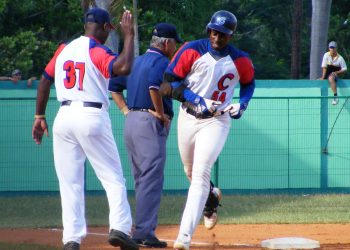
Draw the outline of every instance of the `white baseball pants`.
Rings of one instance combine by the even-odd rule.
[[[106,192],[110,209],[109,216],[110,229],[115,229],[130,235],[132,223],[130,208],[127,198],[125,183],[118,151],[112,132],[110,119],[107,110],[103,107],[100,109],[92,107],[83,107],[82,102],[72,102],[70,106],[62,106],[59,110],[54,122],[53,129],[53,143],[55,167],[59,182],[62,207],[63,233],[63,243],[74,241],[80,243],[82,238],[86,236],[87,231],[86,227],[85,212],[84,185],[84,163],[87,157]]]
[[[178,120],[178,141],[180,154],[184,167],[185,172],[187,176],[191,181],[187,199],[181,222],[179,235],[187,234],[191,238],[200,220],[209,193],[211,169],[219,155],[225,143],[230,130],[231,123],[231,119],[228,113],[213,118],[203,119],[197,119],[193,116],[188,114],[181,108],[180,109]]]

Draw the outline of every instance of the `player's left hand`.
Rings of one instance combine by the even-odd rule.
[[[44,132],[46,136],[49,137],[48,127],[47,124],[46,119],[36,118],[34,121],[32,129],[32,136],[36,144],[41,144],[42,139]]]
[[[233,103],[235,104],[231,104],[224,109],[224,112],[229,112],[231,118],[233,119],[237,119],[241,118],[242,115],[246,108],[246,105],[242,105],[239,103]]]
[[[134,36],[134,20],[131,11],[127,10],[125,10],[122,16],[122,18],[120,23],[120,27],[124,36]]]

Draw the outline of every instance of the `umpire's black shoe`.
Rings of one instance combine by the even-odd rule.
[[[138,245],[142,247],[155,248],[165,248],[167,247],[167,243],[165,241],[161,241],[155,237],[151,237],[153,238],[141,239],[134,239],[134,240]]]
[[[63,250],[80,250],[80,244],[76,242],[72,241],[69,242],[64,245],[64,246]]]
[[[108,242],[113,246],[117,247],[119,246],[121,250],[139,250],[139,246],[126,234],[120,231],[112,229],[109,234],[109,237]]]

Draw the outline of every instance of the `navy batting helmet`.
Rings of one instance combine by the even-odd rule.
[[[215,12],[211,18],[211,19],[207,26],[207,32],[209,28],[229,35],[232,35],[235,30],[236,30],[237,24],[237,20],[235,16],[235,15],[228,11],[224,10],[220,10],[220,11]]]

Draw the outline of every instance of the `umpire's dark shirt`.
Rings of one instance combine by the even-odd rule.
[[[169,60],[159,49],[151,47],[147,51],[146,53],[136,58],[133,65],[131,73],[127,78],[126,88],[127,90],[127,106],[131,109],[154,109],[154,108],[149,91],[151,89],[158,89],[163,80],[163,74],[169,63]],[[114,92],[123,92],[121,91],[125,86],[125,78],[121,77],[117,77],[116,79],[111,79],[109,86],[109,91]],[[163,98],[164,113],[172,117],[174,116],[172,101],[170,98]]]

